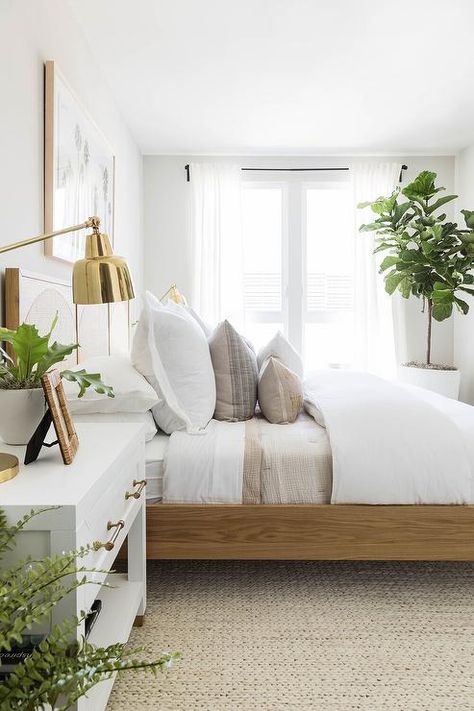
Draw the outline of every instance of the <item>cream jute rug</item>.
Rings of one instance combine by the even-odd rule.
[[[474,564],[415,563],[211,562],[150,562],[149,567],[149,603],[145,626],[132,632],[131,645],[144,645],[152,656],[164,650],[181,650],[184,659],[167,675],[126,674],[117,680],[109,705],[110,711],[140,709],[232,711],[312,709],[328,711],[474,711]]]

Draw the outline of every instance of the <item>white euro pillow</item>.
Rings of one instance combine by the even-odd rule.
[[[261,369],[264,362],[270,357],[278,358],[287,368],[295,373],[302,379],[303,377],[303,363],[301,357],[295,349],[279,330],[266,345],[260,349],[257,355],[257,361],[259,370]]]
[[[201,318],[199,314],[190,306],[185,306],[186,311],[194,318],[202,329],[205,336],[208,338],[213,334],[213,328]]]
[[[205,427],[211,419],[214,412],[216,400],[216,390],[214,373],[207,341],[201,328],[184,307],[175,304],[163,306],[150,292],[147,291],[143,310],[136,331],[132,347],[132,361],[136,368],[148,381],[158,395],[159,401],[152,409],[153,415],[158,426],[165,432],[169,434],[177,430],[196,431]]]
[[[157,428],[151,411],[147,410],[146,412],[140,413],[121,412],[107,413],[97,413],[73,414],[74,423],[96,423],[100,424],[127,423],[135,423],[142,424],[146,443],[152,441],[157,434]]]
[[[112,386],[114,394],[113,398],[95,392],[92,388],[88,388],[82,398],[78,398],[78,388],[77,384],[62,379],[67,400],[71,414],[114,413],[120,412],[129,413],[143,413],[152,408],[159,401],[156,392],[143,376],[134,368],[130,359],[126,356],[113,355],[93,357],[69,369],[76,371],[84,369],[89,373],[99,373],[104,384]]]

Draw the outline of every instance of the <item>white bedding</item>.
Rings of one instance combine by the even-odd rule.
[[[265,425],[276,429],[261,435],[265,460],[260,481],[262,503],[306,503],[368,504],[474,504],[474,408],[421,389],[394,384],[369,375],[347,371],[324,371],[306,382],[306,409],[321,424],[311,421],[310,431],[306,415],[305,431],[292,430],[293,425]],[[163,502],[206,503],[242,503],[243,497],[246,423],[228,423],[211,421],[203,436],[177,432],[171,435],[166,456]],[[289,461],[282,477],[286,456]],[[296,422],[300,428],[304,417]],[[294,482],[288,475],[294,471]],[[333,476],[331,481],[331,451]]]
[[[161,501],[163,493],[163,485],[164,461],[170,437],[166,434],[160,431],[155,436],[152,440],[146,443],[145,448],[145,475],[147,480],[146,493],[146,501],[150,503]]]
[[[306,383],[305,404],[306,410],[320,420],[323,416],[330,440],[333,459],[333,488],[331,502],[338,504],[360,503],[373,504],[466,504],[472,502],[472,472],[474,468],[474,408],[422,390],[393,384],[371,375],[346,371],[323,371]]]

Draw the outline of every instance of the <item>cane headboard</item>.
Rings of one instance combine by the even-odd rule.
[[[107,305],[77,306],[73,304],[71,283],[51,277],[32,273],[19,268],[5,268],[5,324],[7,328],[16,329],[21,322],[34,323],[40,332],[46,334],[57,311],[59,316],[58,322],[53,334],[53,339],[61,343],[79,343],[80,347],[68,364],[82,362],[90,356],[128,353],[130,344],[130,311],[129,302],[123,302]]]

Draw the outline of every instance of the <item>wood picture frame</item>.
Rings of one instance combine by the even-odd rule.
[[[111,146],[64,78],[54,61],[45,61],[44,157],[44,231],[49,232],[81,222],[91,215],[98,215],[101,219],[102,231],[108,234],[113,245],[115,185],[115,156]],[[73,236],[58,236],[45,241],[45,254],[70,263],[84,256],[85,234],[78,233]]]
[[[64,464],[67,465],[71,464],[78,449],[79,441],[68,407],[59,371],[53,370],[44,375],[41,380],[46,399],[51,415],[57,438]]]

